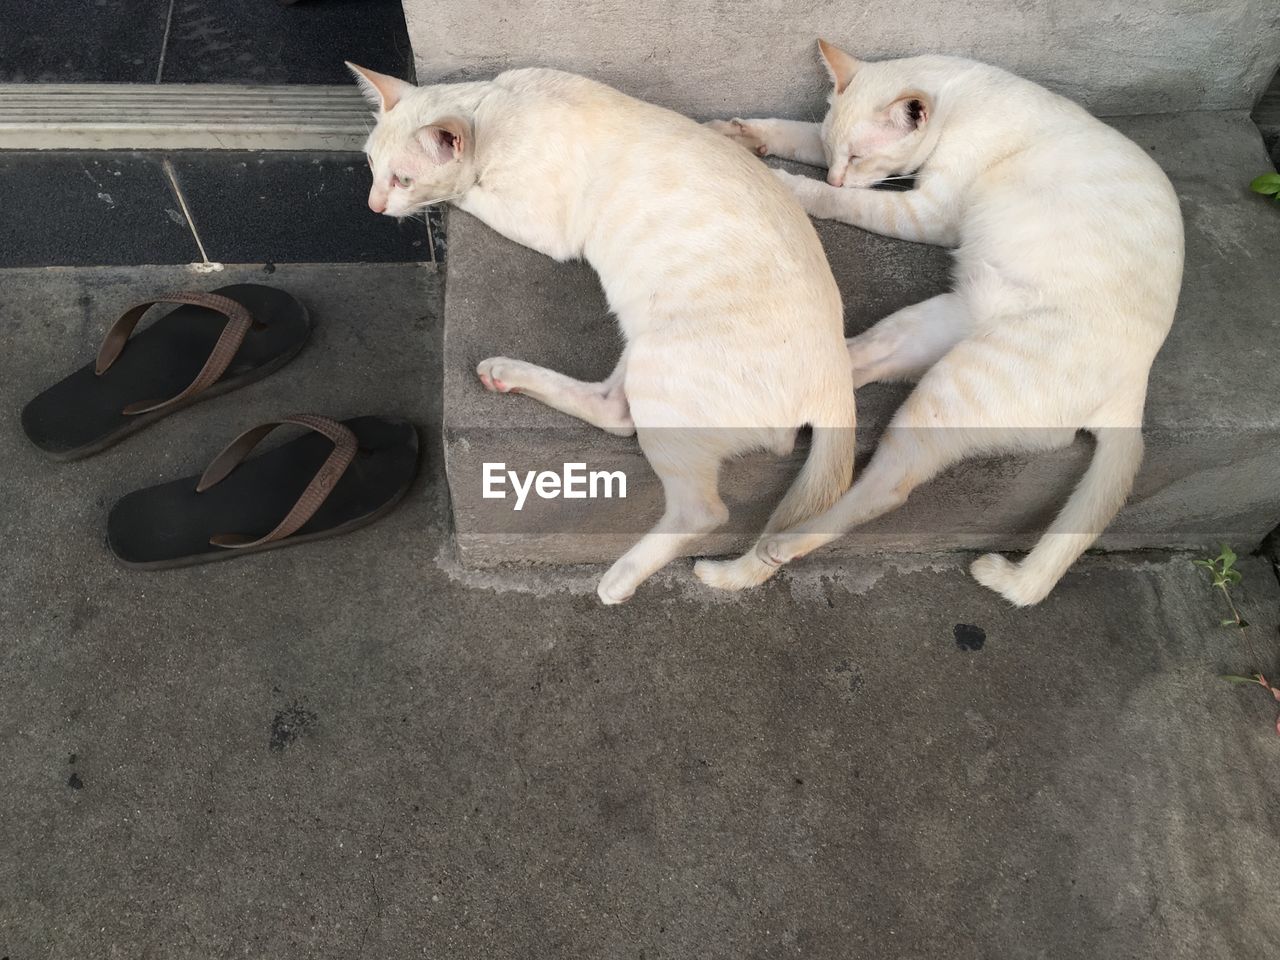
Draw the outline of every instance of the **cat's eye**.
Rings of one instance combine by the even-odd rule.
[[[412,178],[399,175],[395,175],[395,181],[398,186],[405,188],[409,188],[412,186],[413,182]]]

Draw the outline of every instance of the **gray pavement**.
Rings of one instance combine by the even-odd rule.
[[[1086,557],[1041,607],[1016,612],[966,577],[964,556],[855,558],[829,568],[806,563],[754,593],[728,598],[703,591],[679,562],[621,608],[600,608],[591,590],[602,568],[460,569],[452,557],[440,458],[440,278],[430,267],[299,265],[197,276],[180,267],[0,271],[0,693],[0,958],[50,958],[735,958],[1151,958],[1243,960],[1273,956],[1280,939],[1280,761],[1274,703],[1214,678],[1248,666],[1203,575],[1181,554]],[[426,430],[424,476],[399,510],[377,525],[340,539],[187,570],[147,575],[115,568],[102,540],[111,501],[134,487],[198,470],[231,434],[260,419],[292,410],[409,415]],[[90,354],[111,313],[147,291],[255,278],[289,287],[312,306],[317,337],[293,364],[263,383],[185,411],[89,461],[50,464],[22,439],[16,413],[28,396]],[[1250,558],[1238,597],[1261,645],[1275,648],[1280,589],[1269,563]]]

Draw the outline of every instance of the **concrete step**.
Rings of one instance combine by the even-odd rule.
[[[1259,128],[1273,163],[1280,167],[1280,72],[1277,72],[1269,88],[1264,94],[1253,111],[1252,118]]]
[[[1280,327],[1280,211],[1247,184],[1270,166],[1257,128],[1242,111],[1153,115],[1116,119],[1113,124],[1144,147],[1167,170],[1182,200],[1187,232],[1187,265],[1178,318],[1152,372],[1148,404],[1147,457],[1130,503],[1099,544],[1106,549],[1211,546],[1223,540],[1249,548],[1280,523],[1280,370],[1274,358]],[[621,341],[594,274],[585,264],[560,265],[499,236],[470,216],[453,211],[449,223],[450,248],[445,301],[444,440],[458,551],[464,565],[486,566],[507,561],[602,562],[614,559],[661,515],[662,491],[633,439],[614,438],[526,398],[489,394],[474,378],[477,361],[498,354],[525,359],[584,379],[599,380],[614,367]],[[1027,547],[1044,528],[1087,465],[1093,444],[1084,434],[1072,447],[1054,453],[983,459],[961,464],[915,492],[906,507],[843,537],[826,555]],[[941,249],[887,239],[837,223],[817,223],[844,297],[847,334],[857,333],[897,309],[948,288],[949,254]],[[802,443],[789,459],[758,454],[727,466],[721,488],[733,515],[728,527],[696,550],[700,554],[731,552],[750,543],[807,453]],[[485,463],[505,463],[509,470],[561,470],[564,463],[584,463],[590,470],[626,472],[626,499],[541,499],[534,493],[517,512],[513,500],[484,498]],[[859,463],[863,462],[909,386],[871,385],[859,391]]]

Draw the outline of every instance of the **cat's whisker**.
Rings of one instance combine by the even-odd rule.
[[[419,202],[409,209],[412,212],[417,212],[428,208],[437,204],[446,202],[460,198],[463,194],[460,192],[454,194],[427,201]]]

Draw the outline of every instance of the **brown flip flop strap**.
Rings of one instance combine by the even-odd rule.
[[[193,291],[179,291],[158,296],[129,308],[108,330],[96,359],[95,374],[100,376],[108,370],[124,349],[135,327],[150,307],[159,303],[185,304],[204,307],[225,315],[227,322],[203,366],[192,382],[181,392],[166,400],[139,401],[128,405],[121,412],[126,415],[142,414],[177,405],[211,386],[221,378],[254,322],[248,310],[239,302],[217,294]]]
[[[263,545],[288,537],[308,522],[327,498],[357,453],[358,442],[354,433],[342,423],[322,416],[297,414],[263,424],[245,431],[216,456],[199,480],[196,491],[203,492],[219,482],[232,472],[258,443],[278,426],[287,423],[303,426],[322,434],[334,442],[334,448],[283,520],[270,533],[252,540],[241,534],[217,534],[210,539],[211,545],[229,548],[243,548]]]

